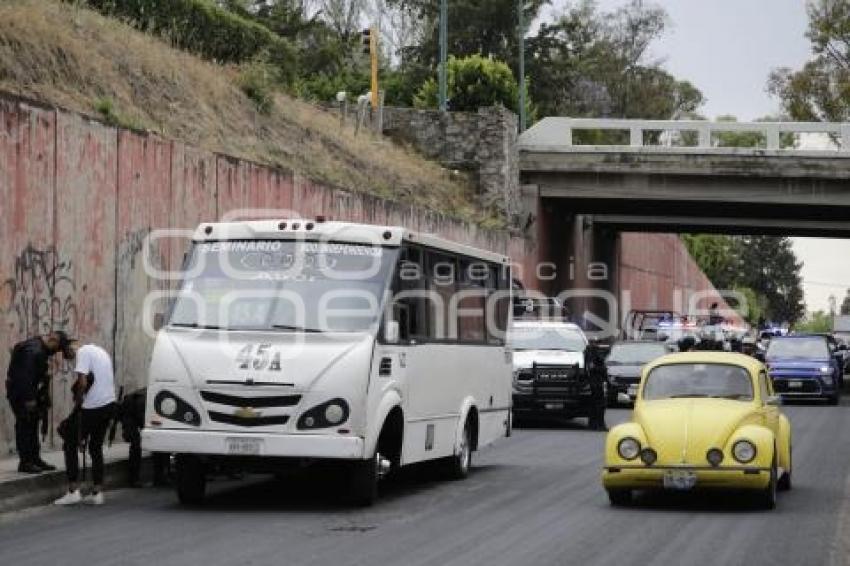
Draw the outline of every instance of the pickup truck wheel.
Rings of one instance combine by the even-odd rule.
[[[632,502],[632,490],[628,489],[607,489],[607,492],[611,506],[622,507],[630,505]]]
[[[202,503],[205,497],[206,481],[206,470],[204,464],[197,456],[183,454],[176,457],[176,488],[178,499],[183,505],[198,505]]]

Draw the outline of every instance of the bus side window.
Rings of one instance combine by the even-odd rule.
[[[486,262],[462,259],[460,263],[459,292],[457,303],[457,317],[458,337],[461,342],[474,343],[485,343],[486,329],[486,301],[490,276],[489,266]]]
[[[423,251],[419,248],[407,247],[402,250],[400,257],[393,290],[395,295],[394,310],[394,315],[400,326],[400,339],[404,341],[427,338],[425,284],[423,257]]]
[[[456,325],[453,320],[450,325],[450,318],[454,313],[449,312],[452,305],[452,299],[457,287],[457,262],[454,256],[443,253],[427,251],[427,275],[429,296],[428,323],[428,337],[437,340],[457,340]]]

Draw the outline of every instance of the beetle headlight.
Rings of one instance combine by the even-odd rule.
[[[756,457],[756,448],[754,444],[747,440],[740,440],[735,443],[732,450],[733,456],[737,461],[743,464],[751,462]]]
[[[633,460],[639,455],[641,447],[639,442],[635,438],[628,437],[621,440],[618,444],[618,453],[624,460]]]

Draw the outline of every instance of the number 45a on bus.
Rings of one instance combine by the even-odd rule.
[[[248,344],[241,348],[238,353],[236,358],[237,368],[246,370],[251,369],[256,370],[281,371],[281,355],[280,351],[271,351],[272,344],[265,343],[263,344]]]

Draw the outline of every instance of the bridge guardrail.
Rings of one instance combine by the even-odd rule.
[[[598,148],[665,149],[691,151],[696,150],[733,153],[773,151],[782,152],[812,152],[810,148],[782,147],[782,134],[819,134],[833,143],[815,149],[819,153],[833,153],[850,157],[850,123],[800,122],[737,122],[686,120],[638,120],[548,117],[542,120],[520,136],[520,149],[526,150],[561,151],[575,151],[586,150],[590,147]],[[627,131],[629,144],[598,144],[594,145],[574,143],[575,131]],[[715,142],[715,133],[755,133],[764,137],[765,145],[761,147],[739,146],[722,146]],[[687,132],[696,133],[696,144],[674,145],[671,133],[682,134]],[[660,133],[661,143],[646,144],[647,133]]]

